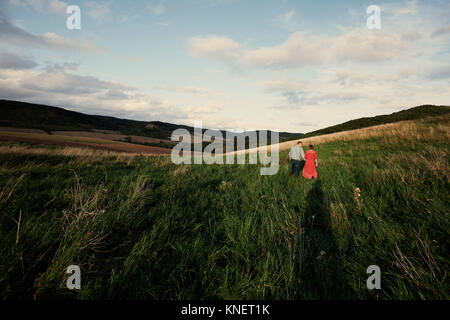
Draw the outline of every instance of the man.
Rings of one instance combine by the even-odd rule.
[[[291,170],[289,175],[292,176],[294,173],[297,177],[299,175],[300,163],[301,160],[305,160],[304,152],[302,148],[302,141],[298,141],[296,145],[292,147],[291,148],[289,154],[289,158],[291,161]]]

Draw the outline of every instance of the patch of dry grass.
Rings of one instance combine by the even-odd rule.
[[[450,139],[450,127],[448,124],[450,120],[448,116],[440,116],[438,117],[432,117],[421,120],[417,120],[403,121],[364,128],[353,130],[339,132],[301,139],[304,146],[311,144],[316,145],[336,141],[345,141],[362,140],[382,137],[385,143],[392,143],[401,140],[405,140],[409,143],[410,142],[426,140]],[[296,144],[298,140],[292,140],[278,144],[279,151],[283,151],[289,149]],[[260,150],[271,150],[271,146],[250,149],[234,152],[236,154],[254,152]],[[444,123],[435,124],[431,127],[427,123],[434,120],[444,120]]]

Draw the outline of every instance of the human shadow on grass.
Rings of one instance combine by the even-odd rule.
[[[303,299],[343,299],[350,298],[349,288],[341,254],[340,254],[335,237],[332,231],[330,220],[330,205],[326,194],[323,190],[321,180],[316,180],[313,185],[307,196],[307,206],[303,224],[302,250],[301,267],[301,294]]]

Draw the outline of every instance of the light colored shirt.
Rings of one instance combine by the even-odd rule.
[[[289,154],[289,158],[292,160],[305,160],[304,152],[302,148],[298,145],[294,145],[296,146],[291,147]]]

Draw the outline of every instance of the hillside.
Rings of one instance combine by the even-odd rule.
[[[168,139],[174,130],[180,128],[186,129],[192,133],[193,127],[168,123],[159,121],[138,121],[98,115],[89,115],[77,112],[66,110],[62,108],[14,101],[0,100],[0,126],[23,128],[38,129],[43,130],[49,133],[53,131],[79,131],[102,130],[110,130],[119,132],[124,135],[131,135],[147,137],[159,139]],[[386,115],[381,115],[373,117],[366,117],[352,120],[344,123],[314,131],[305,134],[301,133],[280,132],[280,142],[338,132],[357,129],[389,123],[407,120],[421,119],[428,116],[444,115],[450,113],[450,106],[424,105]],[[222,131],[224,137],[226,132]]]
[[[191,130],[191,127],[181,125],[177,125],[156,121],[150,122],[121,119],[107,116],[89,115],[77,112],[66,110],[62,108],[21,102],[16,101],[0,100],[0,125],[11,127],[39,129],[49,132],[54,131],[86,131],[96,129],[117,131],[123,134],[130,135],[145,136],[154,138],[165,139],[169,138],[172,131],[177,128],[183,128]]]
[[[351,120],[344,123],[317,130],[298,137],[303,138],[351,130],[373,126],[401,121],[422,119],[429,116],[436,116],[450,114],[450,106],[423,105],[419,106],[397,112],[387,115],[380,115],[373,117],[367,117]]]
[[[53,131],[79,131],[102,130],[110,130],[120,132],[121,134],[148,137],[160,139],[169,139],[173,131],[180,128],[185,129],[192,133],[194,132],[194,128],[189,126],[174,124],[158,121],[138,121],[98,115],[89,115],[77,112],[66,110],[62,108],[28,103],[16,101],[0,100],[0,126],[23,128],[38,129],[43,130],[49,133]],[[280,139],[288,139],[300,135],[299,133],[280,132]],[[227,131],[221,131],[225,138],[226,132]],[[203,127],[203,132],[207,129]]]

